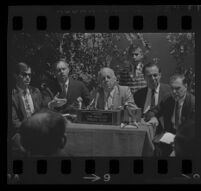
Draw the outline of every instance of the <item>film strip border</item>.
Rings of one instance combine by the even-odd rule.
[[[105,6],[82,6],[78,7],[74,6],[67,7],[56,7],[56,8],[49,6],[45,9],[36,6],[30,7],[9,7],[10,12],[8,20],[9,25],[8,26],[11,31],[18,32],[22,31],[41,32],[45,31],[78,32],[150,32],[165,32],[169,31],[174,32],[196,31],[200,30],[198,23],[201,17],[200,12],[190,11],[177,11],[173,10],[167,11],[160,11],[159,9],[155,9],[151,6],[147,6],[139,8],[134,6]]]
[[[96,29],[96,17],[94,16],[89,15],[84,17],[83,25],[85,30],[90,31],[92,31]],[[108,29],[111,31],[118,31],[120,28],[120,20],[119,16],[111,15],[113,16],[109,16],[108,20],[106,21],[108,25]],[[61,16],[59,21],[60,25],[60,30],[66,31],[71,29],[73,24],[72,23],[73,18],[70,16]],[[45,16],[37,16],[35,25],[38,31],[43,31],[48,29],[48,18]],[[133,16],[132,21],[132,25],[131,29],[138,30],[143,30],[144,26],[144,20],[143,16],[136,15],[138,16]],[[192,28],[192,17],[188,15],[183,15],[185,16],[181,16],[181,25],[180,23],[181,30],[191,30]],[[168,17],[163,15],[159,16],[157,16],[157,29],[162,31],[163,30],[167,30],[168,28]],[[23,30],[23,24],[24,26],[23,17],[21,16],[14,16],[13,19],[12,27],[14,31],[18,31]]]
[[[55,184],[59,183],[64,184],[86,184],[93,183],[102,184],[106,183],[117,184],[160,183],[184,183],[200,181],[200,173],[201,169],[197,168],[201,165],[199,160],[172,159],[168,158],[164,159],[145,158],[141,159],[125,158],[115,158],[111,157],[107,158],[83,159],[79,157],[71,158],[57,159],[51,158],[38,160],[34,159],[12,160],[8,162],[8,176],[7,183],[10,184],[26,183],[30,184],[37,183]],[[108,6],[86,7],[69,7],[54,10],[50,8],[46,10],[41,7],[9,7],[8,26],[8,33],[14,33],[27,31],[36,32],[44,32],[48,31],[57,32],[143,32],[186,32],[191,31],[196,32],[200,32],[200,25],[201,15],[200,13],[184,11],[156,11],[151,7],[145,7],[138,11],[138,8],[126,6],[118,7],[113,6],[109,8]],[[200,45],[200,33],[196,42]],[[198,53],[195,60],[200,60]]]
[[[106,183],[115,184],[119,184],[126,183],[124,184],[157,183],[198,183],[200,180],[200,174],[197,168],[199,161],[193,161],[189,159],[185,159],[145,158],[135,158],[129,157],[125,158],[105,157],[101,158],[67,158],[63,159],[59,158],[44,158],[36,159],[32,158],[20,160],[14,160],[9,162],[10,170],[7,178],[8,184],[16,184],[20,183],[27,184],[41,183],[46,184],[55,184],[59,183],[66,184],[84,184],[95,183],[102,184]]]

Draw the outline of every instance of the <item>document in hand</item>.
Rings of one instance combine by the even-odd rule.
[[[161,142],[169,144],[173,142],[174,142],[175,135],[171,133],[167,132],[165,133],[164,134],[161,138],[160,141]]]

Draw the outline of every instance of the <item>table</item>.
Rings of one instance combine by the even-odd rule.
[[[139,123],[139,128],[121,128],[120,126],[106,125],[83,124],[77,123],[69,123],[66,129],[67,139],[67,143],[63,151],[69,156],[74,156],[78,157],[85,156],[91,157],[104,156],[153,156],[154,146],[152,141],[154,134],[152,126],[144,124]]]

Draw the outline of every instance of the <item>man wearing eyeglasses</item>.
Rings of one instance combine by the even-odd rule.
[[[28,118],[34,113],[40,110],[42,106],[42,97],[40,92],[37,88],[30,86],[31,78],[31,68],[26,63],[22,62],[21,62],[17,64],[15,74],[16,84],[12,91],[12,123],[14,128],[14,132],[18,129],[22,122],[23,121]]]

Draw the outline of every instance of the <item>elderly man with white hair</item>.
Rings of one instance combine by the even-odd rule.
[[[117,82],[117,80],[114,72],[111,68],[105,67],[99,71],[98,76],[99,88],[98,86],[97,91],[94,100],[94,105],[96,109],[110,110],[114,110],[123,107],[121,106],[129,105],[137,108],[137,107],[134,101],[133,96],[128,86],[120,86]]]

